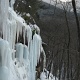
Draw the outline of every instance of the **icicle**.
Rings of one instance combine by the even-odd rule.
[[[21,43],[17,43],[16,46],[16,58],[18,58],[18,59],[22,64],[23,58],[23,45]]]
[[[30,80],[34,80],[34,76],[33,75],[35,74],[34,69],[34,60],[33,47],[33,43],[31,39],[30,46],[30,73],[32,77],[31,76]]]
[[[24,44],[25,46],[25,39],[26,35],[25,37],[26,32],[26,28],[24,26],[23,28],[23,34]]]
[[[26,61],[27,61],[29,57],[29,53],[28,48],[25,44],[24,46],[23,57]]]
[[[0,62],[1,66],[7,66],[7,62],[8,52],[9,48],[8,50],[9,46],[8,42],[2,39],[0,39],[0,52],[1,64]]]
[[[17,33],[16,31],[17,35],[17,41],[18,43],[19,33],[19,26],[17,21]]]
[[[32,38],[32,33],[31,29],[29,25],[26,25],[27,30],[27,34],[28,44],[28,49]]]
[[[46,55],[44,50],[42,46],[41,47],[41,51],[43,54],[44,59],[43,64],[43,70],[46,66]]]
[[[34,63],[36,67],[37,65],[37,47],[36,43],[37,45],[36,37],[36,33],[33,38],[33,44],[34,48],[33,46],[33,51],[35,58]]]
[[[38,48],[38,52],[37,57],[38,63],[39,61],[41,50],[42,41],[40,36],[38,36],[38,44],[37,42]]]
[[[7,26],[7,19],[8,13],[9,1],[7,0],[2,0],[0,1],[1,3],[1,8],[0,6],[1,11],[0,9],[1,15],[0,14],[2,22],[1,20],[0,23],[1,21],[1,25],[3,32],[3,38],[6,40],[7,39],[6,34],[7,30],[6,32]],[[6,13],[6,14],[5,15],[5,13]]]
[[[31,40],[30,45],[30,63],[32,75],[31,74],[32,78],[30,79],[32,80],[32,79],[35,80],[35,72],[37,64],[37,61],[39,61],[40,52],[41,46],[41,40],[40,36],[35,33],[34,37],[33,35],[33,40]],[[34,56],[35,56],[35,57],[34,58]]]
[[[1,61],[0,59],[0,65],[3,66],[5,65],[4,58],[5,48],[5,44],[3,39],[0,39],[0,57]]]
[[[35,64],[37,67],[37,60],[39,62],[40,53],[41,47],[42,42],[40,36],[35,33],[33,37],[33,45],[34,47],[33,51],[34,49],[34,54],[36,58],[35,59]]]
[[[16,37],[16,21],[14,19],[12,23],[13,25],[12,24],[13,30],[13,39],[12,48],[14,49]]]

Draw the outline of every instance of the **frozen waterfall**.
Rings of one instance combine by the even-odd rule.
[[[40,31],[39,27],[35,24],[34,27],[35,31],[36,29],[38,33],[35,32],[32,39],[32,31],[33,29],[28,25],[27,24],[23,18],[21,16],[17,15],[13,8],[13,6],[15,2],[15,0],[10,0],[10,2],[9,4],[9,0],[0,0],[0,38],[1,36],[0,41],[0,80],[35,80],[36,70],[35,72],[37,64],[39,61],[40,54],[42,45],[42,41],[40,35]],[[23,35],[24,44],[17,42],[19,41],[19,37],[22,33]],[[26,40],[28,41],[28,45],[26,45]]]

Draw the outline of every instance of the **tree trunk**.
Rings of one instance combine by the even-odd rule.
[[[78,55],[79,57],[78,57],[77,70],[76,80],[79,80],[80,73],[80,30],[78,17],[77,13],[75,0],[72,0],[72,4],[74,13],[76,20],[77,27],[78,37]]]

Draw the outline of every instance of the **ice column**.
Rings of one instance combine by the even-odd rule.
[[[3,33],[3,37],[6,41],[6,34],[5,34],[7,27],[7,23],[8,11],[9,4],[9,0],[0,0],[0,31],[1,29]]]
[[[2,39],[0,39],[0,80],[8,80],[9,74],[10,62],[9,62],[11,58],[9,57],[11,57],[10,54],[10,50],[9,43],[6,41]],[[5,77],[4,78],[4,76],[5,76]]]
[[[37,63],[39,60],[41,48],[42,41],[40,36],[39,35],[35,33],[33,37],[33,40],[31,40],[30,45],[30,64],[31,68],[30,66],[31,73],[31,77],[32,76],[30,80],[35,80],[35,76],[36,72],[35,72],[37,64]]]
[[[34,62],[35,66],[37,66],[37,60],[39,63],[39,60],[41,49],[42,42],[41,37],[37,34],[35,33],[33,37],[33,52],[35,57],[34,60],[35,64]]]
[[[22,62],[23,60],[23,44],[21,43],[17,43],[16,46],[16,59],[17,57],[19,61]]]
[[[26,25],[27,31],[27,35],[28,45],[28,49],[30,49],[30,43],[32,39],[32,31],[29,25]]]
[[[24,44],[23,56],[23,58],[27,61],[29,57],[29,51],[27,46],[25,45]]]

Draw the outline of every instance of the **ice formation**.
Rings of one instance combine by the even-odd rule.
[[[33,25],[34,30],[35,28],[35,33],[36,34],[32,35],[32,31],[33,29],[29,26],[31,25],[27,25],[27,24],[23,18],[16,14],[16,13],[13,8],[13,6],[15,2],[15,0],[10,0],[10,2],[9,4],[9,0],[0,0],[0,32],[1,36],[0,41],[0,80],[35,80],[36,70],[35,72],[38,61],[39,63],[40,52],[43,51],[44,53],[42,46],[42,41],[40,35],[40,31],[39,27],[35,24],[36,25]],[[19,39],[19,37],[22,33],[23,35],[24,44],[20,43],[18,43]],[[25,44],[27,39],[28,43],[28,45]]]
[[[15,55],[17,59],[21,62],[23,61],[23,44],[19,43],[17,43],[16,46],[16,55]]]

